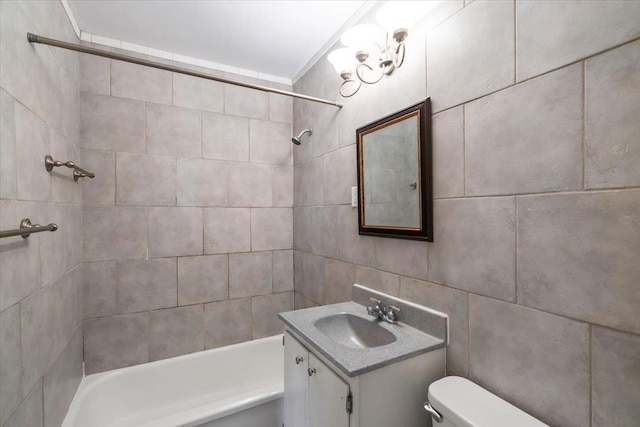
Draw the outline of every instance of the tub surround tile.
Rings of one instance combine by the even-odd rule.
[[[178,206],[188,206],[221,207],[227,206],[228,184],[228,167],[226,162],[213,160],[199,159],[186,159],[178,158],[177,163],[177,202]]]
[[[447,375],[455,375],[468,377],[469,336],[468,299],[467,293],[443,286],[408,278],[402,276],[400,298],[405,299],[445,313],[449,316],[450,340],[447,350]]]
[[[94,173],[100,179],[99,183],[94,180],[89,180],[83,179],[80,184],[82,188],[82,202],[83,206],[95,205],[108,206],[115,206],[116,180],[116,155],[112,152],[82,149],[80,154],[82,167]]]
[[[244,298],[240,299],[234,299],[206,304],[204,317],[205,339],[205,349],[215,348],[247,341],[251,339],[251,298]]]
[[[70,229],[66,226],[72,222],[65,215],[65,206],[58,204],[50,204],[42,207],[41,215],[43,215],[42,224],[57,223],[60,228],[57,232],[46,235],[40,241],[40,272],[41,286],[44,286],[63,276],[68,271],[66,247]]]
[[[319,306],[320,305],[316,303],[307,298],[302,294],[297,292],[294,292],[294,310],[298,310],[315,307]]]
[[[272,252],[252,252],[254,253],[229,254],[229,298],[237,298],[260,295],[270,294],[272,290]]]
[[[291,124],[293,120],[292,114],[293,110],[293,98],[288,96],[281,95],[273,93],[269,93],[269,121]],[[292,90],[291,88],[286,90]]]
[[[110,95],[111,63],[111,59],[88,55],[78,55],[80,76],[79,87],[80,92],[99,95]]]
[[[338,206],[337,227],[338,238],[337,245],[338,259],[356,264],[367,266],[374,266],[374,245],[375,239],[370,236],[362,236],[358,234],[358,226],[357,209],[354,209],[349,206]]]
[[[5,425],[5,427],[22,427],[26,426],[33,427],[44,427],[43,390],[42,381],[39,381],[33,388],[12,415]]]
[[[124,261],[118,262],[117,269],[118,280],[117,287],[117,299],[118,313],[130,313],[177,306],[177,264],[175,258],[158,259],[131,261]]]
[[[640,319],[638,312],[640,297],[637,286],[640,269],[637,255],[640,251],[640,220],[637,214],[640,209],[640,190],[523,197],[518,199],[518,303],[565,316],[640,334]]]
[[[250,161],[254,163],[263,163],[285,165],[292,165],[292,160],[291,124],[279,123],[257,120],[250,120]]]
[[[204,350],[204,332],[203,328],[204,308],[202,304],[192,306],[173,308],[149,312],[149,360],[153,361]]]
[[[589,425],[590,376],[589,371],[589,325],[583,323],[523,307],[478,296],[469,295],[469,335],[470,355],[469,378],[549,425],[560,425],[570,427],[579,427]]]
[[[0,90],[0,198],[7,199],[17,199],[16,140],[15,127],[15,100],[7,93],[3,90]]]
[[[21,359],[20,326],[20,315],[18,305],[15,305],[0,313],[0,385],[0,425],[3,425],[18,406],[22,400],[23,392],[22,384]]]
[[[92,318],[113,315],[117,313],[117,273],[115,261],[105,261],[103,262],[88,262],[83,264],[84,308],[83,306],[84,318]]]
[[[229,163],[229,195],[228,202],[230,207],[271,207],[273,202],[272,193],[272,166],[265,164],[239,163]]]
[[[136,258],[144,258],[147,254],[147,221],[145,209],[133,207],[84,207],[82,211],[83,237],[83,249],[85,261],[91,261]]]
[[[400,276],[374,269],[360,266],[356,266],[356,283],[387,294],[395,296],[400,296]]]
[[[279,313],[293,310],[294,306],[294,299],[293,292],[284,292],[282,293],[276,293],[269,295],[256,296],[251,298],[252,304],[252,338],[257,339],[283,333],[283,324],[278,318]]]
[[[515,252],[516,248],[515,211],[515,197],[502,197],[500,198],[484,198],[439,200],[434,202],[434,227],[437,231],[438,244],[431,245],[429,253],[429,281],[440,284],[509,301],[515,301],[516,296],[515,277]]]
[[[69,343],[43,378],[44,427],[57,427],[62,425],[68,409],[74,397],[77,388],[80,384],[83,377],[83,372],[82,368],[83,360],[83,345],[82,328],[78,328]]]
[[[291,249],[293,246],[293,231],[292,227],[293,219],[293,210],[290,208],[260,208],[251,210],[251,247],[252,251],[276,250],[281,249]]]
[[[586,188],[627,187],[640,186],[640,145],[637,138],[640,133],[640,102],[636,93],[628,88],[640,87],[640,40],[587,60],[585,66],[585,143],[586,147],[585,184]]]
[[[191,257],[182,257],[178,258],[178,305],[186,305],[224,300],[228,299],[228,255],[218,255]]]
[[[325,258],[314,254],[304,252],[294,251],[294,277],[298,278],[295,283],[295,291],[300,293],[317,304],[325,304]]]
[[[224,84],[224,110],[225,114],[263,120],[267,120],[269,114],[268,93],[254,90],[233,85]]]
[[[323,156],[323,181],[324,203],[328,205],[339,204],[351,204],[351,187],[357,185],[356,162],[356,146],[352,145],[329,153]]]
[[[434,113],[514,84],[515,39],[514,34],[514,1],[490,1],[476,3],[464,9],[429,33],[427,37],[427,82],[428,94],[432,99]],[[458,84],[449,84],[455,80]]]
[[[582,159],[583,108],[583,85],[582,64],[576,64],[505,90],[465,105],[465,183],[466,195],[505,195],[581,189],[583,177]]]
[[[300,167],[300,172],[299,176],[301,193],[300,194],[300,201],[299,205],[304,206],[319,206],[324,205],[324,199],[323,195],[324,191],[324,185],[323,158],[317,158],[304,163]]]
[[[130,205],[171,206],[176,206],[177,167],[176,158],[172,157],[143,154],[118,153],[116,157],[116,201],[118,205]]]
[[[596,427],[613,426],[630,426],[635,424],[640,417],[640,396],[637,392],[640,381],[640,336],[628,334],[600,327],[592,327],[592,394],[593,398],[592,409],[592,426]]]
[[[247,252],[251,250],[251,236],[250,209],[246,208],[212,208],[210,209],[204,209],[204,250],[205,254],[229,253],[238,252]]]
[[[162,104],[171,105],[172,101],[172,73],[166,71],[123,62],[114,60],[111,63],[111,96],[134,99],[144,101]]]
[[[87,375],[113,369],[149,362],[149,313],[144,313],[128,314],[88,320],[84,322],[85,335],[84,340],[84,351],[85,371]]]
[[[161,257],[176,256],[199,255],[203,253],[203,210],[199,208],[180,207],[158,208],[148,208],[149,246],[149,257]]]
[[[97,149],[124,152],[145,152],[145,104],[139,101],[98,95],[82,94],[80,98],[80,140],[81,148]]]
[[[275,207],[292,207],[293,205],[293,166],[278,165],[274,165],[272,169],[272,205]]]
[[[406,240],[383,238],[377,238],[374,243],[374,264],[376,268],[416,278],[427,279],[428,271],[428,244],[424,242]]]
[[[180,74],[173,73],[173,83],[172,87],[173,105],[192,109],[217,113],[223,112],[224,108],[224,84],[222,83]]]
[[[342,302],[346,302],[351,300],[351,287],[356,281],[356,266],[352,264],[339,261],[332,259],[326,259],[324,264],[325,268],[325,304],[332,304]]]
[[[277,292],[292,291],[294,288],[293,250],[273,251],[272,282],[272,286],[273,292]]]
[[[202,153],[201,134],[201,113],[194,110],[148,103],[146,107],[146,135],[147,153],[173,156],[192,157],[201,157]]]
[[[17,194],[19,200],[31,200],[48,201],[52,200],[52,191],[50,175],[42,166],[42,162],[45,156],[50,154],[50,132],[46,122],[20,104],[15,104],[15,126],[16,152],[17,172]]]
[[[528,2],[516,2],[517,36],[518,55],[517,60],[517,80],[520,81],[565,65],[615,46],[640,37],[640,28],[637,24],[640,17],[640,3],[621,1],[595,2],[572,2],[550,1],[539,4]]]
[[[242,117],[231,116],[220,114],[202,113],[202,157],[206,158],[233,161],[249,161],[249,119]]]

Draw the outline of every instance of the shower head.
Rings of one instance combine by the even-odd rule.
[[[306,134],[307,133],[310,135],[312,135],[312,128],[308,128],[310,129],[305,129],[298,134],[298,135],[291,138],[292,142],[296,145],[300,145],[302,136]]]

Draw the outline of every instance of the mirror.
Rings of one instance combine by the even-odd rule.
[[[357,158],[359,213],[359,233],[365,235],[433,241],[433,224],[431,165],[431,113],[430,98],[425,101],[360,128],[357,131]]]

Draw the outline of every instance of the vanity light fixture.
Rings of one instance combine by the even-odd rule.
[[[347,30],[341,37],[341,43],[347,47],[337,49],[329,53],[327,59],[334,67],[343,80],[339,88],[340,95],[346,98],[355,95],[363,84],[377,84],[384,76],[392,74],[395,69],[403,65],[405,57],[405,39],[409,36],[409,31],[415,22],[440,3],[440,0],[422,1],[395,1],[391,0],[381,6],[376,15],[376,20],[379,25],[367,24],[357,25]]]

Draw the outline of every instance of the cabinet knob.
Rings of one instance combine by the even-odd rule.
[[[295,361],[297,365],[304,361],[303,357],[299,356],[296,356]]]
[[[308,375],[311,376],[316,373],[316,369],[314,368],[308,368]]]

